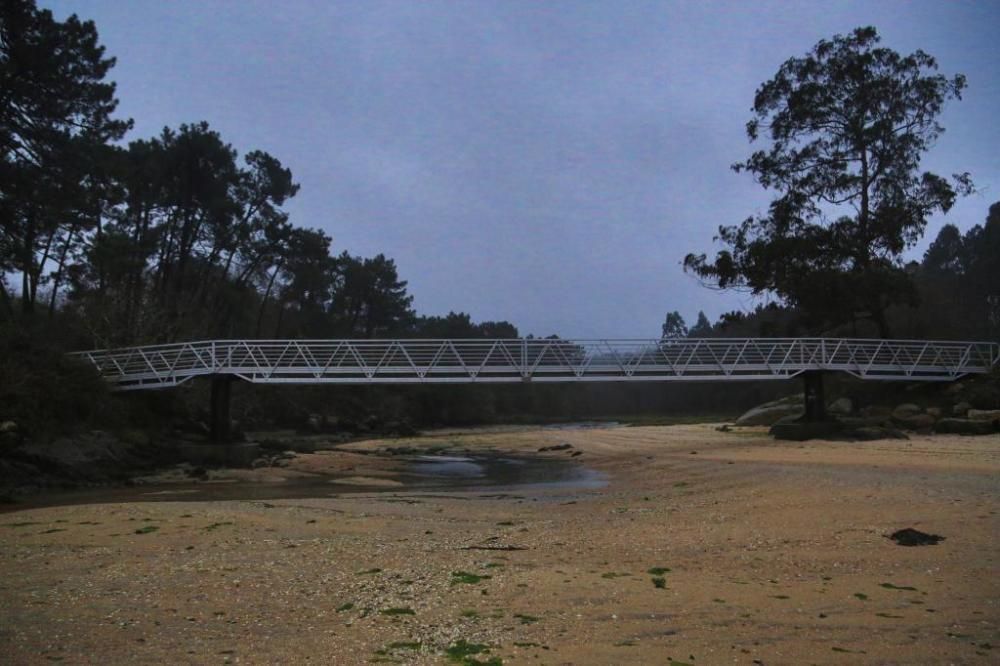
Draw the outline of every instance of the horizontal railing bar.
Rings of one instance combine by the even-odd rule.
[[[689,381],[787,379],[808,370],[842,371],[864,379],[946,381],[968,374],[989,372],[1000,360],[1000,345],[989,342],[856,339],[844,338],[690,338],[675,340],[635,339],[516,339],[215,340],[209,340],[79,352],[73,355],[93,365],[118,390],[174,386],[200,376],[226,374],[261,383],[451,383],[599,381]]]

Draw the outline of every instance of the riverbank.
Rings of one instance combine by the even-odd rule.
[[[709,425],[572,430],[524,428],[438,433],[416,439],[372,440],[288,458],[286,467],[239,471],[219,483],[274,482],[274,475],[351,474],[355,485],[380,484],[334,496],[294,499],[91,503],[20,510],[0,516],[0,566],[13,573],[0,583],[0,644],[15,663],[83,662],[296,663],[446,663],[450,653],[456,662],[579,664],[634,663],[988,663],[999,642],[995,569],[1000,503],[1000,438],[929,435],[875,442],[774,442],[761,427],[722,432]],[[606,476],[604,488],[442,492],[402,489],[393,458],[371,454],[389,447],[497,451],[572,461]],[[939,546],[904,548],[884,536],[907,526],[947,537]]]

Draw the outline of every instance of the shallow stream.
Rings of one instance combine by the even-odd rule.
[[[334,497],[345,494],[362,493],[404,494],[412,492],[463,493],[488,492],[492,495],[542,491],[572,492],[597,489],[607,485],[606,475],[570,460],[502,454],[470,454],[461,456],[447,455],[419,455],[402,458],[402,468],[385,484],[352,483],[352,475],[313,475],[266,482],[229,479],[159,483],[50,492],[23,498],[18,503],[1,507],[3,512],[43,506],[102,503],[182,501],[271,500]]]

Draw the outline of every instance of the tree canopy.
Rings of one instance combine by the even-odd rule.
[[[105,57],[94,24],[71,15],[65,22],[57,22],[50,11],[37,9],[31,0],[11,0],[0,7],[0,217],[0,271],[17,271],[22,275],[21,308],[28,314],[34,309],[45,266],[81,233],[96,226],[108,193],[106,179],[109,142],[122,138],[132,122],[112,118],[117,105],[114,83],[104,80],[116,60]],[[5,288],[3,304],[10,308]]]
[[[719,288],[745,288],[756,294],[772,294],[799,311],[808,327],[821,328],[862,317],[873,320],[882,336],[889,334],[885,311],[891,304],[914,301],[913,283],[903,269],[901,254],[921,237],[930,214],[951,209],[956,197],[971,190],[969,174],[957,174],[952,181],[920,169],[921,157],[944,130],[937,119],[947,99],[959,98],[966,84],[964,77],[938,75],[936,59],[920,50],[905,56],[883,46],[874,27],[866,27],[819,42],[806,56],[788,59],[773,77],[758,88],[746,130],[750,141],[765,140],[770,143],[733,167],[737,172],[748,171],[760,185],[776,194],[766,214],[748,218],[739,225],[720,227],[717,238],[725,247],[710,261],[705,254],[687,254],[684,268]]]

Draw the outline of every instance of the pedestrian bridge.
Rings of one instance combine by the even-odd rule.
[[[341,384],[694,381],[781,380],[816,371],[838,371],[868,380],[949,381],[965,375],[988,373],[1000,360],[1000,344],[980,342],[895,340],[831,338],[719,338],[663,340],[583,340],[522,338],[486,340],[371,339],[362,340],[212,340],[78,352],[73,355],[93,365],[117,391],[173,387],[199,377],[235,377],[252,383]]]

